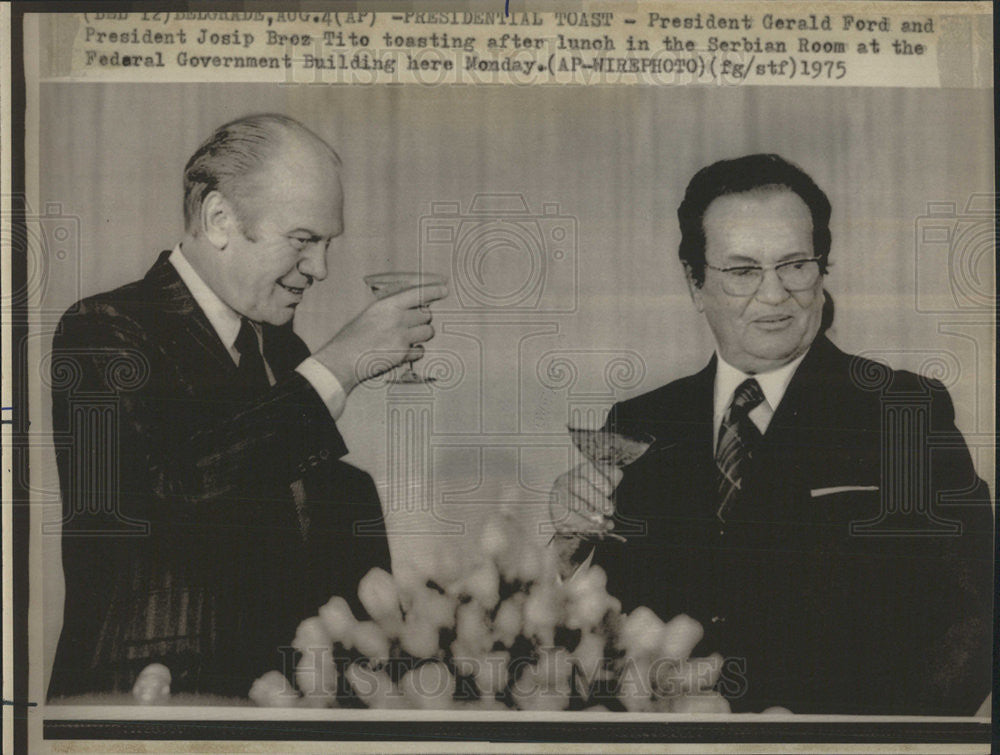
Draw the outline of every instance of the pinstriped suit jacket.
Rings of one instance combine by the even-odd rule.
[[[345,596],[359,609],[355,595],[358,579],[372,566],[390,567],[379,497],[370,476],[338,459],[348,451],[322,400],[294,368],[309,352],[289,327],[264,326],[264,350],[277,382],[264,396],[246,396],[233,389],[237,367],[163,252],[143,280],[80,302],[64,315],[52,347],[53,431],[66,440],[56,446],[63,505],[63,565],[66,581],[64,620],[48,697],[99,691],[127,691],[146,664],[161,661],[173,672],[173,690],[246,696],[252,679],[284,662],[278,646],[289,645],[299,621],[336,593]],[[291,489],[303,485],[308,529],[304,533]]]

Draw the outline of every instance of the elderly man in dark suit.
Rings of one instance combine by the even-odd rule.
[[[822,288],[831,246],[829,201],[808,175],[776,155],[753,155],[714,164],[694,175],[678,212],[682,234],[680,254],[695,307],[705,315],[718,348],[702,371],[612,407],[607,429],[656,438],[647,452],[624,471],[581,466],[557,479],[551,509],[568,576],[579,561],[590,557],[608,572],[608,591],[622,599],[625,609],[647,604],[664,618],[685,612],[701,622],[706,632],[697,653],[721,652],[727,658],[720,687],[737,713],[784,705],[797,713],[972,715],[990,690],[993,510],[986,484],[977,477],[965,442],[955,426],[952,402],[940,382],[843,353],[824,334],[832,318],[832,301]],[[628,541],[604,537],[612,529]]]
[[[390,566],[378,494],[369,475],[338,460],[348,451],[335,423],[352,388],[372,375],[359,371],[365,351],[397,363],[418,359],[433,332],[426,304],[447,294],[444,286],[423,286],[375,302],[313,354],[292,331],[292,317],[307,288],[328,276],[327,254],[343,227],[340,158],[319,137],[289,117],[262,114],[223,125],[191,157],[184,174],[186,235],[173,250],[163,252],[143,280],[79,302],[66,313],[52,343],[54,428],[73,440],[56,451],[64,506],[63,561],[66,583],[64,622],[49,689],[49,697],[96,691],[127,691],[147,664],[160,662],[172,671],[173,690],[246,696],[253,678],[284,663],[278,647],[290,645],[297,624],[335,593],[353,599],[359,578],[372,566]]]

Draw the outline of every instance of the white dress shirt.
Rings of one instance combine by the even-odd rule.
[[[237,365],[241,357],[234,345],[241,327],[241,316],[230,307],[208,286],[183,254],[179,243],[168,258]],[[346,394],[336,377],[316,359],[309,357],[296,367],[296,371],[308,381],[320,396],[333,419],[337,420],[342,413],[346,402]],[[258,323],[252,323],[258,339],[258,345],[263,356],[262,330]],[[264,362],[269,382],[274,385],[275,379],[265,357]]]
[[[766,431],[773,416],[795,372],[805,355],[804,354],[784,366],[768,372],[751,375],[745,373],[729,364],[716,351],[717,363],[714,387],[713,452],[718,442],[718,437],[723,419],[733,399],[736,389],[748,378],[756,378],[764,396],[764,401],[748,414],[763,436]]]

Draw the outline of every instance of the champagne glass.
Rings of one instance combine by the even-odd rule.
[[[568,427],[568,431],[575,446],[588,460],[598,468],[611,466],[622,468],[634,462],[646,452],[655,440],[654,436],[641,432],[629,433],[611,431],[603,428],[598,430]],[[613,531],[608,531],[602,536],[612,538],[624,543],[628,539]]]
[[[444,285],[447,281],[447,277],[438,274],[415,272],[385,272],[365,276],[364,280],[377,299],[382,299],[408,289],[426,285]],[[412,363],[408,363],[403,371],[396,377],[390,378],[387,382],[395,384],[418,384],[433,383],[435,378],[421,376],[413,370]]]

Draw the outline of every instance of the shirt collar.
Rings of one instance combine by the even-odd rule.
[[[242,324],[240,315],[230,307],[209,287],[182,253],[181,246],[179,242],[168,258],[175,268],[182,281],[186,285],[196,302],[204,312],[211,325],[227,349],[232,350]]]
[[[717,363],[715,385],[715,409],[717,415],[725,412],[737,387],[748,378],[755,378],[760,386],[766,400],[772,411],[776,410],[798,366],[805,357],[805,353],[791,362],[772,371],[750,375],[745,373],[726,362],[717,351]]]

